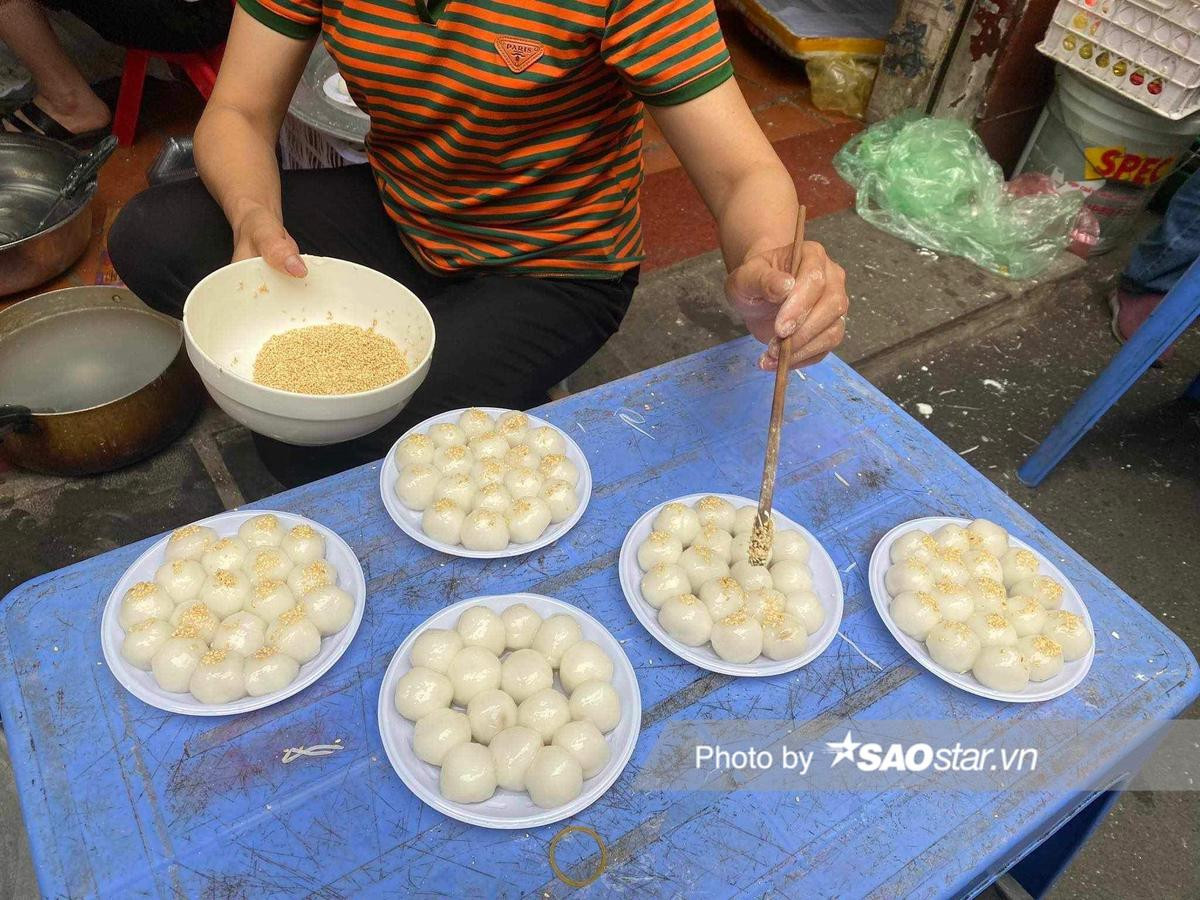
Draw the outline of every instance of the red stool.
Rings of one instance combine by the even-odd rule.
[[[113,131],[122,146],[130,146],[134,140],[148,65],[151,58],[156,57],[181,67],[206,101],[213,89],[224,49],[224,44],[207,51],[174,53],[158,52],[127,48],[125,58],[119,94],[113,119]]]

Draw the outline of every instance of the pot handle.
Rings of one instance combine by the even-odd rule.
[[[33,424],[33,413],[31,409],[23,406],[9,405],[0,405],[0,436],[9,431],[25,431]]]

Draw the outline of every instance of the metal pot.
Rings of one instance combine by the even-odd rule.
[[[92,230],[92,203],[96,189],[95,181],[84,188],[56,222],[36,233],[30,234],[54,202],[68,175],[82,156],[79,151],[63,143],[40,136],[0,132],[0,297],[32,287],[58,276],[75,262],[87,246]]]
[[[39,295],[0,311],[0,454],[17,467],[63,476],[94,474],[122,467],[156,452],[174,440],[194,417],[204,392],[184,350],[179,321],[149,309],[127,289],[100,286],[70,288]]]

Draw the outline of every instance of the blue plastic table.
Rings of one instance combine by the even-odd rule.
[[[447,558],[407,540],[388,518],[377,495],[377,466],[364,467],[262,502],[318,519],[342,535],[361,558],[368,582],[367,612],[353,646],[323,679],[300,695],[256,713],[225,719],[188,718],[147,707],[120,688],[102,661],[99,640],[100,609],[113,583],[149,542],[141,542],[36,579],[13,592],[1,606],[0,707],[41,888],[49,895],[172,896],[352,895],[427,892],[466,896],[568,892],[548,868],[547,847],[561,824],[526,832],[486,831],[451,821],[415,800],[390,769],[376,728],[376,703],[381,677],[396,647],[415,625],[449,601],[481,594],[526,590],[552,595],[587,609],[610,626],[638,670],[644,708],[643,731],[631,763],[610,791],[576,820],[600,833],[610,848],[607,871],[586,893],[635,890],[649,895],[932,896],[976,892],[1045,841],[1018,872],[1035,893],[1051,878],[1111,798],[1062,791],[959,794],[911,792],[793,794],[641,791],[633,781],[667,721],[710,718],[807,719],[856,715],[886,719],[1069,718],[1113,721],[1112,731],[1094,750],[1095,773],[1118,772],[1143,749],[1147,731],[1128,724],[1171,718],[1197,694],[1195,659],[1175,636],[964,462],[843,364],[831,359],[791,381],[776,504],[817,534],[845,574],[846,610],[840,637],[808,668],[777,678],[736,680],[698,670],[672,656],[637,624],[618,587],[616,556],[626,530],[650,503],[710,489],[754,496],[771,393],[770,377],[754,369],[755,346],[739,341],[546,406],[539,413],[573,434],[591,461],[596,486],[586,516],[564,540],[527,558],[485,562]],[[1000,705],[953,689],[917,667],[884,630],[864,586],[867,561],[877,538],[901,520],[934,513],[983,515],[1002,523],[1054,558],[1088,602],[1099,642],[1092,673],[1073,693],[1045,705]],[[346,751],[281,765],[283,749],[339,740]],[[590,869],[579,844],[566,861]]]

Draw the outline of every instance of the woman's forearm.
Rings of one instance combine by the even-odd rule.
[[[715,211],[720,243],[727,270],[732,270],[751,257],[776,248],[791,245],[794,235],[798,203],[795,188],[790,175],[780,162],[773,166],[763,166],[743,176],[731,186],[720,208]]]
[[[280,181],[274,149],[274,135],[268,136],[264,125],[257,125],[235,107],[209,105],[200,121],[195,132],[195,156],[198,172],[206,187],[222,208],[236,235],[240,225],[252,211],[263,209],[281,220]]]

